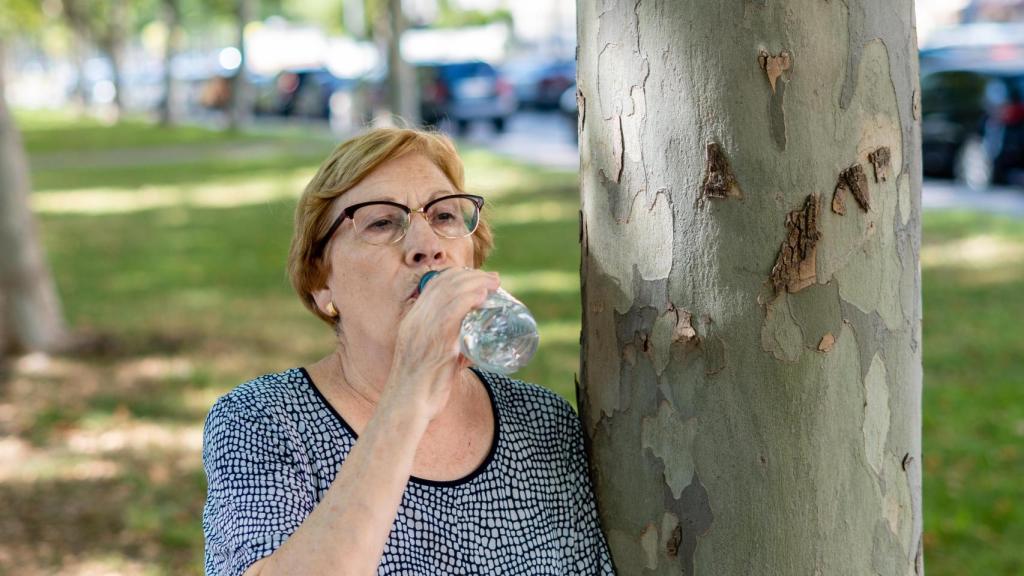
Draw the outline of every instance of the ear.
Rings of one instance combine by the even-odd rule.
[[[332,290],[325,284],[322,288],[312,291],[311,295],[317,307],[322,314],[329,317],[330,315],[327,311],[328,304],[332,302],[333,296]]]

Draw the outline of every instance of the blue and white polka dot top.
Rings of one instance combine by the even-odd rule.
[[[614,575],[606,543],[599,526],[578,417],[566,401],[544,388],[488,372],[476,372],[487,388],[495,417],[494,441],[484,462],[472,473],[458,480],[442,482],[411,477],[406,487],[378,569],[378,575]],[[357,438],[353,430],[326,401],[304,370],[297,368],[247,381],[216,401],[207,418],[204,430],[203,458],[209,489],[203,515],[206,575],[236,576],[280,546],[322,500]]]

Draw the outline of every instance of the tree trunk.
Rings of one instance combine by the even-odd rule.
[[[358,40],[364,40],[367,36],[365,0],[342,0],[343,16],[346,31]]]
[[[601,517],[619,574],[919,575],[923,573],[921,481],[921,308],[919,267],[921,175],[917,54],[912,0],[725,0],[579,1],[578,5],[583,343],[579,403],[589,442]]]
[[[73,52],[72,61],[74,65],[76,77],[71,99],[73,109],[77,117],[83,117],[90,104],[90,96],[88,91],[85,73],[85,66],[89,44],[84,31],[72,25],[71,30],[71,43]]]
[[[125,85],[123,76],[125,45],[125,40],[129,26],[127,21],[128,13],[128,7],[125,0],[112,0],[110,11],[110,20],[107,24],[103,40],[108,57],[110,58],[114,91],[113,109],[115,121],[123,116],[125,103],[124,92]]]
[[[72,103],[77,115],[82,116],[90,105],[91,98],[88,89],[85,72],[85,65],[90,48],[88,26],[77,2],[73,0],[62,0],[61,4],[63,13],[71,34],[71,40],[72,60],[75,68],[76,80],[72,92]]]
[[[229,114],[229,129],[238,131],[249,118],[250,106],[249,88],[246,70],[248,64],[244,38],[245,27],[253,19],[254,9],[253,0],[237,0],[237,25],[238,49],[241,57],[237,72],[231,79],[231,98]]]
[[[398,115],[411,125],[418,125],[420,121],[419,114],[419,96],[413,69],[402,57],[400,46],[402,36],[406,28],[406,23],[401,0],[386,0],[388,75],[388,85],[389,103],[392,113]]]
[[[32,215],[28,205],[29,179],[28,164],[18,130],[9,112],[4,95],[3,67],[0,65],[0,357],[12,352],[54,349],[64,343],[64,327],[55,285],[47,267]],[[3,46],[0,44],[0,62],[3,62]]]
[[[172,68],[174,59],[180,48],[180,33],[179,29],[180,17],[179,0],[163,0],[161,5],[164,22],[167,28],[167,35],[164,50],[164,95],[160,109],[160,124],[166,126],[174,125],[176,119],[175,109],[176,91],[176,85]]]

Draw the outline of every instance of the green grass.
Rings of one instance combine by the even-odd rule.
[[[1024,328],[1024,258],[1024,221],[969,213],[938,213],[925,215],[925,250],[939,255],[934,263],[923,266],[925,396],[924,401],[924,481],[927,573],[1011,575],[1024,574],[1024,554],[1019,545],[1024,539]],[[975,259],[955,257],[957,249],[988,236],[989,254],[982,252]],[[998,247],[1014,247],[1019,257],[1000,261]]]
[[[123,150],[151,147],[184,146],[199,144],[243,142],[261,138],[254,136],[224,131],[213,131],[199,127],[179,127],[169,131],[141,119],[126,119],[110,129],[97,120],[86,118],[75,118],[71,113],[37,112],[18,111],[15,118],[21,128],[25,147],[33,154],[42,154],[56,152],[67,154],[107,149]]]
[[[122,573],[199,574],[203,541],[198,519],[206,489],[194,437],[215,397],[254,375],[306,363],[328,352],[332,342],[326,328],[304,311],[285,278],[284,267],[295,197],[331,144],[292,133],[283,138],[213,133],[194,128],[162,130],[137,121],[109,127],[55,115],[18,115],[32,157],[42,233],[68,319],[87,341],[84,351],[17,379],[0,400],[19,407],[10,432],[28,446],[18,481],[0,482],[0,503],[12,508],[0,520],[0,535],[8,534],[7,556],[20,573],[53,572],[56,566],[98,565]],[[1012,543],[1024,541],[1024,332],[1019,325],[1024,315],[1024,221],[966,213],[930,213],[925,216],[922,261],[924,288],[924,438],[926,561],[929,575],[1024,574],[1024,554]],[[542,350],[519,378],[544,384],[571,400],[579,356],[578,199],[575,174],[524,167],[478,149],[463,149],[470,189],[487,195],[498,244],[488,264],[531,309],[541,324]],[[76,154],[114,149],[117,163],[75,163]],[[146,149],[167,152],[161,163],[147,162]],[[1002,256],[971,252],[979,242]],[[122,153],[128,148],[141,150],[137,159]],[[148,193],[156,204],[137,204]],[[251,158],[237,151],[258,150]]]

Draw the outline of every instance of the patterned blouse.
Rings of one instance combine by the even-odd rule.
[[[578,417],[565,400],[543,388],[496,374],[476,371],[487,390],[494,415],[495,436],[485,461],[469,475],[453,481],[435,481],[411,477],[406,487],[377,571],[378,575],[614,575],[607,546],[599,526]],[[216,401],[207,418],[204,430],[203,458],[209,489],[203,515],[206,575],[237,576],[258,560],[271,554],[294,532],[326,494],[358,436],[324,398],[304,369],[297,368],[247,381]]]

